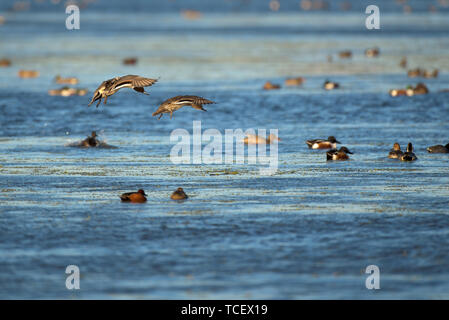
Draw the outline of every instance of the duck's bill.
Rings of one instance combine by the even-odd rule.
[[[352,154],[354,153],[348,150],[347,153]]]
[[[337,143],[341,144],[341,141],[340,143],[337,139],[336,142]]]

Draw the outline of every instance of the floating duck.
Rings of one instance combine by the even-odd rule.
[[[87,93],[87,89],[80,89],[74,88],[64,87],[60,89],[51,89],[48,91],[49,95],[54,96],[65,96],[65,97],[74,95],[83,96]]]
[[[443,145],[439,145],[431,146],[426,149],[429,153],[449,153],[449,143],[444,146]]]
[[[337,143],[341,143],[333,136],[330,136],[326,139],[328,140],[323,139],[319,139],[307,140],[306,143],[310,149],[334,149],[337,147]]]
[[[288,86],[298,86],[302,85],[305,81],[306,80],[302,77],[298,77],[294,78],[289,78],[285,80],[285,85]]]
[[[339,149],[340,150],[335,149],[329,150],[326,154],[328,162],[330,160],[334,161],[337,160],[348,160],[349,158],[348,154],[354,154],[344,146]]]
[[[120,197],[121,201],[123,202],[142,203],[143,203],[147,201],[146,195],[143,189],[140,189],[136,192],[123,193]]]
[[[89,136],[84,140],[81,143],[82,146],[87,147],[96,147],[100,145],[100,143],[98,139],[97,141],[97,136],[96,131],[92,131],[91,136]]]
[[[153,116],[160,115],[158,119],[162,117],[164,113],[170,113],[170,120],[172,117],[174,112],[179,109],[185,106],[190,106],[195,109],[204,111],[208,111],[203,108],[203,104],[214,104],[215,102],[198,96],[188,95],[183,95],[179,96],[173,97],[164,101],[159,107],[152,115]]]
[[[409,142],[407,146],[407,150],[400,158],[401,161],[413,161],[417,160],[417,158],[415,154],[413,152],[413,148],[412,143]]]
[[[202,15],[200,11],[192,10],[183,10],[182,9],[181,14],[185,19],[190,20],[196,20],[200,18],[201,18]]]
[[[174,191],[170,197],[173,200],[183,200],[188,198],[187,194],[184,192],[183,188],[179,187],[180,188],[176,188],[178,189]]]
[[[326,80],[324,84],[323,83],[323,88],[326,90],[330,90],[337,89],[341,86],[338,83],[327,80]]]
[[[280,89],[280,85],[271,83],[271,82],[268,81],[264,84],[263,89],[265,90],[269,90]]]
[[[143,77],[136,75],[127,75],[125,76],[112,78],[101,83],[101,85],[95,90],[94,95],[91,101],[88,105],[89,106],[94,102],[98,100],[97,108],[101,102],[101,99],[104,98],[104,104],[106,104],[108,96],[112,95],[122,88],[130,88],[136,91],[145,94],[149,95],[143,88],[154,84],[158,80]]]
[[[379,48],[375,47],[376,48],[370,48],[365,50],[365,56],[370,57],[375,57],[379,56],[380,52]]]
[[[394,143],[393,147],[390,151],[388,157],[388,158],[393,159],[401,159],[399,158],[403,155],[403,151],[402,153],[399,143]]]
[[[270,144],[274,141],[281,141],[281,139],[276,136],[277,135],[271,134],[269,135],[267,139],[266,139],[263,137],[256,135],[248,134],[243,140],[244,144],[250,145],[257,144]]]
[[[54,79],[56,83],[61,84],[70,84],[75,85],[79,82],[77,78],[73,77],[63,78],[59,75],[56,75],[55,79]]]
[[[421,75],[425,78],[437,78],[439,73],[439,70],[438,69],[434,69],[433,71],[424,70],[423,74]]]
[[[6,58],[2,58],[1,60],[0,58],[0,67],[7,67],[11,66],[11,62],[10,60]]]
[[[413,87],[413,95],[415,95],[428,94],[429,92],[428,88],[422,83],[418,83],[414,89]]]
[[[124,65],[135,65],[138,61],[138,59],[134,57],[131,57],[123,59],[123,61],[122,61]]]
[[[343,59],[347,59],[352,57],[352,52],[348,50],[343,51],[339,52],[339,57]]]
[[[34,78],[39,77],[39,73],[38,71],[30,70],[19,70],[18,75],[21,78]]]
[[[407,58],[405,57],[403,57],[400,62],[400,64],[399,62],[400,67],[405,68],[407,67]]]

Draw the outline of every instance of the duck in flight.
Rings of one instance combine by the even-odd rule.
[[[153,116],[160,115],[158,119],[162,117],[164,113],[170,113],[170,120],[172,117],[174,112],[179,109],[185,106],[190,106],[195,109],[204,111],[208,111],[202,107],[203,104],[211,104],[216,103],[209,100],[198,96],[188,95],[182,95],[180,96],[176,96],[168,99],[163,102],[159,107],[152,115]]]
[[[144,89],[144,87],[150,86],[157,82],[157,79],[146,78],[136,75],[127,75],[120,77],[116,77],[102,82],[98,88],[95,91],[91,101],[88,105],[89,106],[94,102],[98,100],[96,107],[98,107],[101,102],[101,99],[104,98],[104,104],[106,104],[108,96],[112,95],[122,88],[130,88],[136,91],[145,94],[149,95]]]

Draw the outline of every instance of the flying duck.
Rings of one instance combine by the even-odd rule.
[[[136,192],[123,193],[120,197],[122,202],[123,202],[143,203],[147,201],[146,195],[143,189],[140,189]]]
[[[205,104],[211,104],[216,103],[209,100],[198,96],[188,95],[182,95],[180,96],[176,96],[168,99],[163,102],[159,107],[152,115],[153,116],[160,115],[158,119],[162,117],[164,113],[170,113],[170,120],[172,117],[174,112],[179,109],[185,106],[190,106],[195,109],[199,110],[206,111],[202,105]]]
[[[99,100],[96,106],[98,107],[101,102],[101,99],[104,98],[104,104],[106,104],[108,96],[112,95],[122,88],[130,88],[136,91],[142,93],[149,95],[143,88],[154,84],[158,80],[143,77],[135,75],[127,75],[125,76],[112,78],[101,83],[101,85],[95,90],[94,95],[91,101],[88,105],[89,106],[95,101]]]
[[[338,142],[339,143],[334,136],[329,136],[327,140],[321,139],[307,140],[306,143],[310,149],[335,149]]]

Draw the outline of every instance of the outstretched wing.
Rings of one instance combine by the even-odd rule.
[[[208,104],[212,104],[216,102],[197,96],[187,95],[183,95],[185,96],[177,96],[169,99],[164,102],[164,103],[183,104],[193,104],[197,105]]]
[[[114,84],[114,89],[117,90],[126,87],[130,88],[141,87],[145,87],[153,85],[158,80],[156,79],[147,78],[135,75],[127,75],[117,79],[115,83]]]

